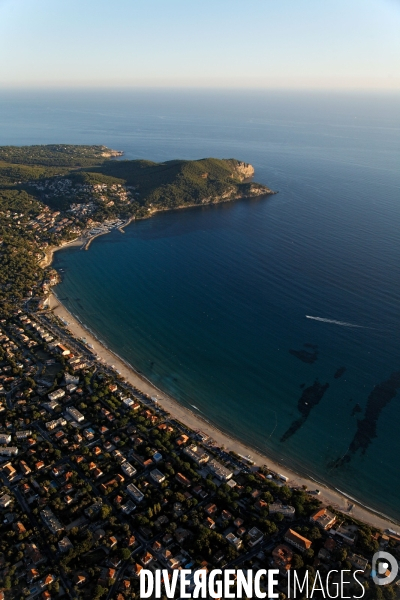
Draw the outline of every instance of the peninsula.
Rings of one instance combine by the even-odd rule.
[[[121,153],[101,146],[0,147],[0,480],[0,592],[5,598],[58,597],[59,593],[74,599],[125,599],[138,597],[138,578],[142,568],[163,568],[172,573],[176,568],[263,569],[267,561],[279,570],[283,590],[288,568],[306,571],[321,563],[325,569],[361,569],[367,598],[373,598],[368,579],[373,553],[383,547],[395,552],[400,540],[397,526],[351,502],[336,491],[318,485],[272,463],[187,410],[143,378],[78,324],[51,292],[59,276],[43,259],[50,250],[78,238],[80,243],[137,218],[146,218],[158,211],[273,194],[268,187],[252,182],[253,166],[234,160],[209,159],[160,163],[121,160]],[[313,394],[315,406],[326,389],[316,381],[313,388],[305,389],[299,407],[302,419],[307,418],[310,408],[303,407]],[[304,350],[295,352],[304,360]]]
[[[259,197],[275,193],[267,187],[251,181],[255,169],[250,165],[234,159],[225,160],[210,158],[192,161],[176,160],[159,163],[141,160],[120,160],[124,153],[102,146],[70,145],[20,146],[0,146],[0,228],[3,237],[0,284],[4,278],[4,285],[0,287],[0,302],[7,303],[13,298],[21,298],[24,293],[24,281],[30,289],[38,276],[38,256],[42,259],[39,266],[47,266],[51,261],[52,250],[77,238],[82,238],[82,243],[88,247],[91,239],[114,228],[120,228],[135,219],[150,217],[159,211],[231,201],[236,199]]]

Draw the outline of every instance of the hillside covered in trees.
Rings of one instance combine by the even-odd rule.
[[[24,146],[0,146],[0,304],[10,306],[33,289],[44,278],[39,264],[47,248],[80,236],[107,222],[148,217],[158,211],[228,201],[240,198],[259,197],[274,193],[265,186],[251,181],[254,171],[252,166],[234,159],[226,160],[211,158],[192,161],[176,160],[159,163],[142,160],[121,160],[122,152],[111,150],[104,146],[68,145]]]

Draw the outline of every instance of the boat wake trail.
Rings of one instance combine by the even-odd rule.
[[[366,328],[366,327],[359,325],[351,323],[330,319],[318,317],[314,316],[306,315],[306,318],[309,319],[332,324],[335,324],[340,326],[358,328]]]

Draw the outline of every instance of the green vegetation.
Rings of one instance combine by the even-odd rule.
[[[111,151],[106,146],[74,145],[52,144],[52,145],[12,146],[4,146],[0,147],[0,160],[10,164],[33,165],[38,165],[52,167],[83,167],[98,164],[113,155],[121,155],[122,153]]]
[[[22,146],[0,146],[0,307],[8,314],[14,304],[28,295],[41,296],[39,285],[43,276],[39,264],[48,248],[77,237],[91,228],[100,226],[106,221],[147,217],[160,210],[221,202],[246,197],[255,197],[273,193],[267,187],[245,180],[253,174],[253,167],[234,159],[224,160],[210,158],[194,161],[177,160],[159,163],[141,160],[114,160],[123,153],[100,146],[69,145]]]
[[[274,564],[276,547],[283,542],[292,544],[286,533],[289,528],[308,539],[309,545],[301,555],[293,551],[291,567],[308,574],[311,585],[316,579],[317,569],[351,571],[357,564],[368,564],[379,547],[387,547],[399,559],[398,536],[382,536],[373,528],[328,507],[340,523],[349,525],[356,534],[351,545],[326,530],[314,519],[322,504],[314,494],[282,484],[266,466],[252,469],[237,455],[198,441],[198,436],[112,369],[99,362],[91,350],[68,333],[51,311],[43,311],[42,297],[57,281],[57,273],[38,266],[48,248],[84,234],[86,238],[106,229],[103,220],[149,216],[158,210],[205,204],[270,193],[267,187],[245,180],[253,174],[252,166],[234,160],[204,159],[196,161],[171,161],[160,164],[144,161],[108,160],[114,154],[103,146],[38,146],[22,148],[0,147],[0,431],[8,449],[2,449],[0,499],[0,591],[5,590],[5,599],[30,597],[34,585],[47,593],[42,597],[57,597],[62,586],[76,600],[139,598],[139,570],[150,562],[152,569],[191,567],[260,569]],[[365,599],[396,598],[396,585],[378,589],[365,577]],[[207,461],[198,465],[191,442],[203,449]],[[71,422],[72,407],[81,412],[79,421]],[[221,461],[217,472],[212,460]]]
[[[329,507],[337,517],[337,524],[350,525],[356,536],[352,544],[321,527],[314,517],[321,507],[319,498],[308,491],[282,484],[266,465],[250,469],[239,456],[198,440],[198,435],[176,420],[150,398],[96,358],[90,350],[70,335],[51,311],[35,311],[33,301],[24,306],[16,304],[0,327],[0,433],[12,436],[11,444],[19,449],[1,465],[2,476],[0,516],[0,585],[7,593],[5,598],[27,598],[32,583],[44,587],[56,598],[61,587],[72,589],[75,600],[90,600],[103,597],[118,600],[139,598],[138,571],[150,562],[152,568],[215,568],[262,569],[267,565],[276,568],[277,546],[289,543],[292,551],[290,568],[298,570],[301,581],[308,573],[310,589],[319,572],[345,570],[349,573],[361,564],[370,564],[373,554],[383,542],[396,558],[400,558],[397,536],[382,536],[375,529]],[[382,595],[367,575],[363,581],[367,600],[396,598],[396,585],[385,587]],[[311,546],[300,554],[286,537],[289,528],[308,539]],[[208,461],[199,465],[193,456],[192,441],[208,455]],[[210,466],[212,458],[219,461],[226,474],[221,481]],[[360,588],[351,584],[342,591],[342,597],[359,597]],[[67,415],[72,406],[79,410],[84,420],[73,423]],[[60,355],[60,341],[74,353]],[[49,403],[51,392],[59,391],[55,405]],[[134,496],[131,482],[141,493],[141,498]],[[282,571],[279,577],[283,591],[286,586]],[[293,515],[285,516],[288,505],[294,509]],[[158,469],[159,481],[154,478],[154,469]],[[66,385],[72,379],[76,385]]]
[[[0,190],[0,304],[6,312],[12,308],[15,302],[25,296],[29,290],[40,282],[42,275],[42,271],[39,266],[36,254],[38,248],[32,232],[25,227],[28,221],[38,215],[42,206],[25,192],[16,190]]]
[[[184,206],[217,202],[242,197],[272,193],[269,189],[258,184],[243,183],[245,166],[234,159],[224,160],[211,158],[192,161],[176,160],[163,163],[155,163],[144,160],[108,162],[97,168],[99,172],[123,179],[127,185],[134,186],[138,193],[140,204],[148,208],[152,207],[164,209]]]
[[[67,174],[70,170],[69,168],[61,167],[49,167],[38,165],[37,166],[33,165],[11,164],[0,160],[0,185],[2,186],[11,187],[28,181],[35,180],[46,177],[53,177]]]

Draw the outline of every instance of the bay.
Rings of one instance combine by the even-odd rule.
[[[368,415],[366,447],[349,452],[359,421],[363,420],[372,390],[400,369],[399,299],[400,293],[400,168],[398,95],[361,95],[313,93],[169,91],[143,91],[46,93],[2,92],[0,96],[1,144],[54,143],[100,143],[124,151],[127,158],[146,158],[158,161],[176,158],[233,157],[253,163],[257,180],[280,192],[270,198],[160,214],[129,226],[123,236],[118,232],[94,240],[88,252],[68,250],[55,253],[55,267],[65,269],[57,292],[67,307],[102,338],[106,344],[187,407],[193,404],[212,422],[291,467],[336,487],[367,505],[394,518],[400,519],[398,458],[400,447],[397,431],[400,412],[400,394],[386,403],[380,395]],[[285,433],[301,416],[298,403],[305,389],[317,381],[330,385],[295,433],[284,440]],[[335,379],[340,367],[347,369]]]

